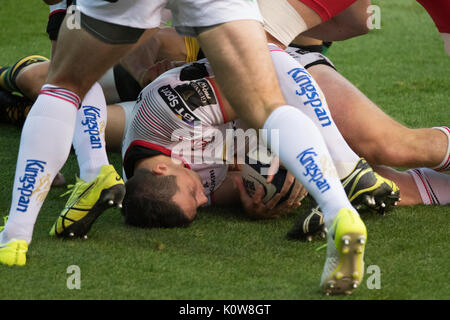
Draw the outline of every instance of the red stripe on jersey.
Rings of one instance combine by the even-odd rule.
[[[286,51],[281,49],[269,49],[271,53],[272,52],[282,52],[286,53]]]
[[[154,129],[152,125],[152,124],[154,125],[155,124],[142,113],[138,113],[137,116],[139,119],[141,124],[142,124],[149,130],[159,135],[161,134],[161,133]],[[150,125],[148,124],[149,122],[150,124]],[[142,118],[144,117],[145,119]],[[156,128],[156,125],[155,126]]]
[[[357,0],[338,0],[340,1],[332,0],[299,0],[316,12],[321,18],[322,22],[329,20],[353,4]]]
[[[227,117],[222,99],[214,80],[209,77],[205,77],[205,78],[209,83],[212,87],[217,98],[221,112],[221,113],[223,117],[223,122],[226,123],[227,121]]]
[[[417,0],[426,10],[433,20],[440,33],[450,33],[450,1],[446,0]]]
[[[268,47],[270,52],[279,51],[279,52],[283,52],[287,53],[287,52],[276,45],[274,44],[269,44]]]
[[[171,150],[159,145],[142,140],[134,140],[129,146],[126,151],[125,156],[126,158],[126,153],[134,146],[139,146],[147,148],[152,150],[156,150],[168,156],[172,156],[172,152]],[[189,169],[191,169],[189,165],[185,160],[178,156],[174,155],[174,157],[182,161],[185,166]]]
[[[146,112],[146,113],[141,109],[140,111],[139,109],[138,115],[142,115],[148,122],[151,122],[156,128],[160,130],[160,132],[153,130],[152,131],[162,135],[162,131],[164,131],[164,126],[162,122],[161,122],[152,114],[150,109],[144,100],[142,100],[142,103]],[[168,133],[169,132],[172,130],[167,126],[166,125],[165,129]],[[154,120],[153,122],[152,120],[147,117],[147,114]],[[147,122],[143,120],[142,124],[144,124]],[[151,126],[147,126],[148,128],[152,129]],[[158,123],[157,125],[154,121],[155,121]]]

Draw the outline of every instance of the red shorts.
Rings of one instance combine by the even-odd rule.
[[[332,18],[353,4],[357,0],[299,0],[316,12],[321,18],[322,22],[326,21]]]
[[[427,11],[433,20],[438,29],[440,33],[450,33],[450,1],[446,0],[417,0]]]

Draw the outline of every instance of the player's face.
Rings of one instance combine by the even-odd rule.
[[[197,208],[207,203],[208,200],[206,196],[200,176],[195,172],[191,170],[186,168],[181,168],[175,173],[178,187],[179,189],[173,198],[173,201],[178,204],[183,211],[189,219],[193,220],[197,212]]]

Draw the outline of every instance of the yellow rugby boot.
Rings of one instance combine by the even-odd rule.
[[[28,250],[28,245],[26,241],[13,239],[8,242],[4,244],[0,242],[0,264],[5,264],[9,266],[17,265],[18,266],[24,266],[26,263],[26,254]]]
[[[18,266],[22,266],[26,264],[26,254],[28,250],[28,246],[27,242],[23,240],[12,239],[6,243],[0,243],[0,264],[5,264],[9,266],[17,265]],[[1,233],[5,227],[0,225],[0,239],[2,238]],[[3,220],[5,226],[8,216],[5,216]]]
[[[366,209],[383,214],[388,210],[396,206],[398,201],[400,201],[400,191],[398,186],[392,181],[381,176],[374,171],[365,159],[361,158],[351,173],[341,181],[348,198],[354,207],[358,210],[362,210]],[[324,227],[323,213],[315,200],[311,198],[311,204],[306,213],[300,218],[286,235],[287,238],[293,240],[310,240],[316,235],[327,231]]]
[[[28,243],[24,240],[12,239],[6,243],[0,243],[0,264],[5,264],[9,266],[24,266],[27,260]],[[0,239],[1,237],[1,233],[5,227],[0,225]],[[7,216],[3,218],[4,223],[5,225],[8,218]]]
[[[366,227],[357,212],[345,208],[340,210],[333,222],[327,235],[328,240],[327,245],[327,255],[321,279],[320,287],[326,295],[344,294],[349,294],[361,284],[364,273],[364,252],[367,239],[367,234]]]
[[[99,216],[107,209],[114,206],[121,208],[123,199],[125,194],[125,186],[123,181],[112,165],[103,165],[98,175],[93,181],[88,183],[78,178],[75,184],[68,187],[71,194],[65,206],[50,232],[50,236],[67,237],[86,237],[92,225]]]

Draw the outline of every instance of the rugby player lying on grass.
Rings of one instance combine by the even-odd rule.
[[[392,131],[390,127],[380,124],[394,124],[396,128],[401,127],[393,121],[381,121],[376,124],[380,131],[362,130],[362,134],[369,135],[366,139],[368,143],[359,143],[353,129],[346,130],[347,126],[360,123],[360,117],[346,117],[349,106],[341,101],[338,94],[344,89],[356,97],[351,107],[359,107],[363,110],[359,114],[367,116],[368,112],[377,112],[372,103],[366,98],[354,87],[347,85],[341,76],[338,82],[335,78],[337,74],[333,68],[331,62],[324,57],[317,54],[305,51],[299,51],[295,56],[298,61],[306,66],[319,81],[324,88],[326,97],[331,97],[330,104],[332,115],[338,119],[337,124],[344,133],[345,138],[352,142],[351,146],[360,154],[372,161],[376,160],[371,156],[378,154],[386,140],[382,137],[371,133],[387,131],[383,129]],[[147,61],[142,61],[143,66],[151,64],[152,60],[160,62],[164,61],[164,57],[170,60],[193,60],[200,54],[197,43],[192,39],[180,37],[171,29],[162,29],[157,36],[143,44],[154,48],[159,48],[153,56],[146,56]],[[445,144],[445,136],[435,130],[430,129],[416,130],[409,129],[396,136],[400,144],[410,140],[419,141],[417,134],[422,133],[427,135],[429,140],[433,139],[433,146]],[[128,80],[132,77],[118,77],[104,81],[117,86],[106,92],[117,92],[113,95],[107,95],[107,100],[112,101],[117,98],[118,92],[121,97],[131,96],[139,89]],[[114,117],[112,105],[108,112],[110,114],[107,129],[107,143],[110,148],[115,144],[120,144],[122,136],[110,134],[110,128],[117,128],[116,120],[120,122],[120,117]],[[412,187],[411,192],[412,196],[403,191],[403,198],[401,204],[412,204],[421,203],[422,199],[417,196],[417,188]],[[405,147],[404,155],[409,155],[413,158],[419,156],[428,156],[429,152],[423,152],[423,147],[431,144],[425,143],[419,146],[415,144],[417,152],[410,152],[413,148]],[[400,174],[390,174],[391,179],[401,181],[405,179],[406,183],[402,183],[402,190],[407,191],[406,187],[411,185],[411,178],[406,174],[399,180]],[[139,68],[139,64],[135,64],[133,77],[142,79],[142,73],[143,67]],[[21,69],[17,67],[19,80],[23,74],[33,71],[32,66]],[[386,153],[380,160],[389,161],[397,161],[398,157]],[[160,65],[152,69],[146,74],[153,74],[154,78],[161,70]],[[328,76],[334,79],[333,86],[327,86],[325,82]],[[40,87],[41,83],[36,83],[36,87]],[[149,52],[148,47],[142,51]],[[433,148],[438,152],[441,148]],[[345,127],[341,124],[346,120]],[[113,71],[113,76],[119,73]],[[432,165],[437,164],[435,159]],[[131,61],[137,60],[131,57]],[[340,112],[334,112],[335,108]],[[138,56],[142,59],[143,55]],[[440,141],[437,140],[440,135]]]
[[[136,103],[130,102],[108,108],[115,119],[126,119],[123,132],[119,121],[113,127],[119,136],[124,132],[122,148],[124,172],[127,180],[127,194],[124,201],[124,211],[127,222],[140,221],[141,225],[149,227],[163,225],[152,220],[152,210],[158,210],[165,204],[170,203],[173,210],[178,206],[177,213],[184,212],[191,222],[197,207],[209,203],[230,203],[242,200],[247,212],[255,216],[270,217],[277,216],[295,208],[303,196],[301,185],[297,182],[289,200],[281,208],[276,206],[278,200],[283,197],[294,180],[291,175],[281,193],[275,196],[272,201],[265,205],[260,204],[261,190],[257,192],[252,201],[242,187],[242,181],[237,179],[238,173],[229,170],[229,162],[224,164],[224,159],[229,159],[227,146],[234,145],[223,140],[227,135],[227,130],[233,132],[238,129],[247,130],[247,126],[236,117],[232,109],[220,93],[206,59],[168,71],[155,80],[142,91]],[[367,166],[365,172],[374,190],[372,195],[378,202],[387,201],[396,188],[391,182],[378,176]],[[192,153],[198,151],[203,155],[213,155],[197,163],[182,153],[192,149]],[[357,156],[352,165],[354,171],[361,161]],[[170,192],[161,190],[158,181],[166,188],[170,186]],[[253,201],[258,207],[259,212],[253,212]],[[364,194],[354,200],[363,201]],[[367,186],[357,185],[357,190]],[[166,215],[158,212],[159,217]],[[298,105],[300,110],[306,107]],[[157,205],[158,200],[164,203]],[[278,50],[273,55],[280,54]],[[166,176],[176,176],[171,179]],[[239,145],[235,149],[244,147]]]
[[[320,46],[301,46],[306,43],[299,36],[288,50],[310,73],[318,83],[327,100],[330,111],[340,131],[351,148],[359,155],[363,157],[382,175],[396,182],[402,191],[402,197],[398,205],[431,204],[445,204],[450,202],[448,192],[449,176],[422,167],[444,170],[450,154],[449,134],[446,127],[436,128],[410,129],[390,118],[369,99],[347,80],[337,72],[329,59],[314,50],[320,50]],[[141,65],[152,66],[146,73],[135,61],[132,76],[124,71],[122,66],[118,66],[102,78],[101,82],[108,103],[114,103],[121,100],[134,99],[141,88],[135,78],[142,78],[145,73],[148,82],[171,66],[170,61],[192,61],[203,56],[195,39],[179,36],[171,27],[159,30],[155,37],[143,43],[143,51],[149,52],[147,46],[153,47],[153,55],[147,55]],[[120,150],[122,135],[119,128],[123,125],[121,111],[115,106],[109,106],[106,133],[107,147],[111,150]],[[33,72],[42,72],[42,69],[33,68],[34,64],[28,65],[23,68],[19,64],[14,78],[11,74],[11,79],[17,79],[16,87],[20,90],[22,86],[39,88],[43,84],[38,81],[43,76],[32,76]],[[23,122],[24,109],[19,105],[12,105],[8,108],[11,119],[19,123]],[[418,168],[404,173],[387,169],[382,166],[391,166],[407,168]],[[143,60],[143,55],[139,53],[139,58],[129,56],[130,61]],[[437,194],[430,198],[429,194]]]
[[[207,63],[204,59],[201,63],[189,64],[182,68],[172,70],[164,74],[143,90],[137,102],[127,102],[117,105],[111,105],[108,110],[110,118],[114,118],[114,126],[106,130],[109,141],[123,140],[123,150],[125,177],[129,179],[127,183],[127,194],[124,201],[124,210],[126,222],[143,227],[177,226],[176,223],[186,224],[192,221],[197,207],[207,204],[230,204],[241,200],[247,212],[254,217],[275,217],[293,210],[302,197],[291,197],[291,206],[286,202],[281,208],[276,206],[278,201],[291,186],[286,184],[283,192],[266,205],[261,202],[261,194],[257,193],[252,200],[246,193],[239,178],[240,173],[229,169],[229,165],[223,163],[222,151],[215,164],[189,164],[191,160],[177,161],[178,156],[173,156],[172,149],[180,145],[180,141],[186,140],[193,143],[193,147],[210,148],[222,150],[224,142],[212,133],[221,131],[220,137],[225,137],[224,129],[246,128],[241,121],[236,120],[233,111],[222,97],[207,67]],[[192,121],[196,116],[202,125],[197,133]],[[176,213],[173,219],[161,212],[169,209]],[[179,106],[178,110],[185,110],[187,114],[179,113],[169,105]],[[191,125],[183,122],[184,117],[191,120]],[[181,127],[184,131],[185,136],[179,136]],[[163,217],[170,220],[155,221]],[[117,143],[109,148],[118,148]],[[154,188],[160,183],[162,188]],[[317,231],[318,226],[310,226]],[[217,102],[211,106],[212,101]]]
[[[447,127],[438,128],[410,129],[390,118],[354,86],[336,71],[329,60],[324,57],[311,52],[311,46],[302,47],[301,39],[295,39],[292,45],[300,47],[294,50],[300,55],[295,58],[305,65],[324,93],[333,117],[346,141],[355,152],[363,157],[383,175],[397,182],[402,191],[402,199],[399,205],[428,204],[444,204],[450,202],[442,191],[443,187],[448,186],[447,177],[420,167],[425,167],[444,171],[450,164],[450,137]],[[160,30],[156,36],[142,43],[142,48],[123,60],[123,64],[133,72],[129,75],[120,63],[100,80],[108,103],[115,103],[120,101],[133,100],[142,87],[172,65],[169,61],[192,61],[203,56],[195,39],[180,36],[169,27]],[[23,59],[9,69],[15,72],[0,72],[0,86],[10,83],[10,88],[16,88],[32,101],[41,87],[47,71],[48,63],[32,63],[42,61],[42,57],[32,56],[28,59]],[[357,1],[354,5],[328,22],[325,27],[328,31],[330,24],[340,23],[340,31],[345,30],[344,38],[366,33],[368,28],[364,24],[367,14],[365,8],[370,1]],[[28,110],[29,103],[17,103],[17,97],[3,103],[9,104],[5,113],[5,105],[1,105],[3,117],[20,124]],[[59,25],[55,20],[63,21],[57,14],[50,15],[49,21],[50,39],[56,40]],[[107,133],[107,140],[110,147],[114,144],[121,145],[121,136]],[[390,166],[421,169],[411,170],[406,174],[390,170],[380,166]],[[319,26],[306,33],[325,37]],[[352,22],[348,17],[350,13],[356,19]],[[429,197],[430,193],[436,193],[437,197]],[[333,40],[327,32],[325,38]],[[120,118],[110,117],[110,122]],[[0,92],[0,101],[5,92]],[[442,24],[436,22],[441,30]],[[422,183],[428,179],[429,183]]]

